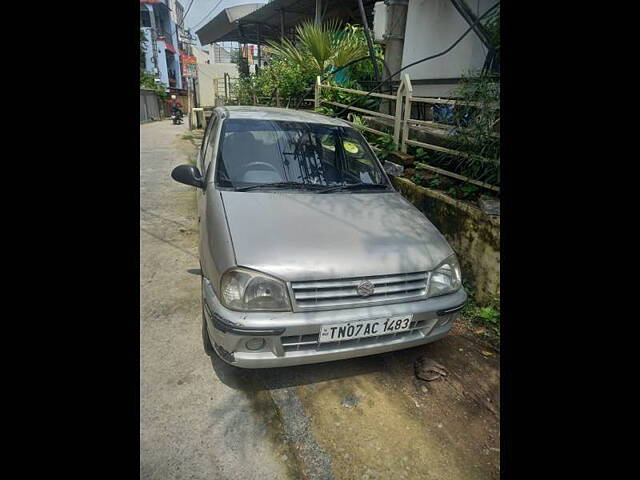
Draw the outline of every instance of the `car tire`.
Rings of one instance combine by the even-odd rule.
[[[211,342],[208,330],[206,316],[204,308],[204,301],[205,303],[204,294],[204,278],[201,274],[201,291],[202,313],[202,333],[203,345],[205,353],[209,356],[216,355],[214,348]]]

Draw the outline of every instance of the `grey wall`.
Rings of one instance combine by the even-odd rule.
[[[441,192],[416,185],[408,179],[400,177],[392,177],[392,182],[399,192],[427,216],[446,238],[456,253],[461,263],[463,279],[469,282],[475,290],[475,300],[481,303],[487,303],[492,299],[500,296],[500,217],[487,215],[478,208],[464,202],[456,200]]]
[[[402,65],[407,65],[430,55],[439,53],[447,48],[457,40],[469,26],[449,0],[409,0]],[[421,79],[435,79],[458,78],[472,69],[478,69],[482,67],[488,50],[472,30],[456,47],[444,56],[424,62],[406,70],[412,80]],[[447,96],[456,84],[446,85],[420,85],[414,87],[414,94],[421,96]],[[465,0],[469,8],[477,17],[482,14],[498,0]]]
[[[140,122],[155,120],[159,120],[161,118],[160,101],[154,92],[149,90],[140,89]]]

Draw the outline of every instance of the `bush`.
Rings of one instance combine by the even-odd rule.
[[[153,90],[162,102],[166,102],[167,98],[167,94],[165,91],[167,87],[162,83],[158,83],[155,81],[156,77],[148,72],[141,68],[140,71],[140,88],[143,88]]]
[[[297,106],[302,98],[312,98],[317,74],[324,74],[324,80],[335,85],[362,90],[364,86],[359,82],[370,82],[375,79],[373,66],[370,60],[363,60],[338,72],[335,77],[330,73],[353,60],[361,58],[367,55],[366,39],[362,27],[347,24],[339,28],[338,22],[329,22],[319,28],[312,23],[301,25],[297,30],[298,38],[295,44],[287,41],[281,44],[271,42],[267,51],[270,56],[270,63],[262,68],[259,74],[243,75],[232,90],[240,104],[254,104],[254,97],[269,97],[269,100],[260,99],[255,103],[276,105],[275,95],[278,90],[282,106]],[[378,98],[360,96],[342,92],[323,90],[323,98],[345,104],[359,98],[356,106],[376,110],[380,102]],[[381,71],[383,71],[382,48],[376,44],[375,49]],[[338,107],[323,106],[325,113],[333,113]]]
[[[322,89],[322,99],[347,105],[355,102],[353,106],[365,109],[377,111],[381,101],[380,98],[370,96],[366,97],[360,94],[356,94],[335,90],[330,90]],[[342,84],[339,84],[332,79],[328,83],[332,85],[347,88],[358,90],[363,90],[363,88],[358,81],[354,79],[351,79]],[[340,117],[345,118],[350,111],[346,109]],[[342,110],[342,107],[335,107],[333,109]]]
[[[276,93],[280,96],[282,106],[295,106],[304,96],[308,95],[309,85],[313,85],[314,77],[312,73],[303,69],[299,66],[273,56],[270,64],[263,67],[259,74],[242,75],[232,89],[232,94],[235,95],[239,104],[254,104],[254,97],[270,97],[265,103],[264,99],[258,99],[257,103],[276,106]]]
[[[475,105],[457,105],[453,107],[446,106],[438,108],[434,107],[434,121],[451,125],[448,147],[464,153],[463,157],[451,155],[430,150],[413,149],[418,160],[474,179],[498,186],[500,185],[500,149],[499,128],[500,112],[499,108],[500,96],[500,85],[499,78],[482,72],[466,75],[452,95],[460,101],[473,103]]]
[[[475,333],[480,335],[491,343],[495,347],[499,349],[501,324],[500,319],[500,297],[498,296],[483,305],[479,305],[474,299],[474,290],[465,281],[465,288],[469,295],[467,303],[461,313],[461,318],[462,322],[473,329]]]

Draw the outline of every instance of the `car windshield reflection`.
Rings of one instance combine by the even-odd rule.
[[[224,121],[216,170],[216,182],[219,187],[243,191],[262,190],[271,188],[304,191],[359,191],[358,185],[375,185],[370,191],[383,191],[388,188],[388,183],[377,161],[360,133],[351,128],[300,122],[235,119]]]

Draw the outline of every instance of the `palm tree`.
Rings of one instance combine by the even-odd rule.
[[[350,62],[367,55],[367,47],[357,40],[353,29],[340,30],[338,21],[334,20],[320,25],[310,21],[300,24],[296,27],[297,45],[283,37],[281,44],[269,40],[270,52],[304,68],[308,69],[310,65],[316,75],[322,75],[330,67],[340,68]]]

